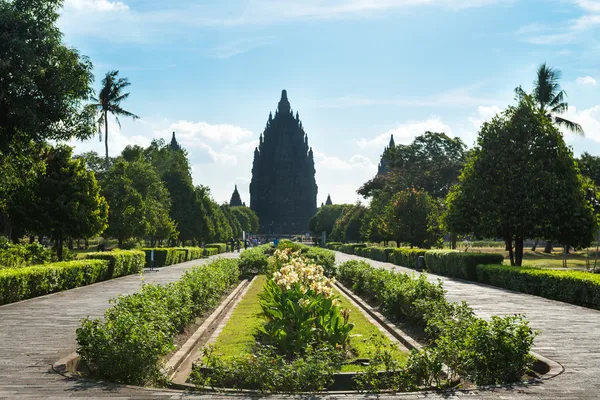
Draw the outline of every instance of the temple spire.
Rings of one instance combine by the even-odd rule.
[[[240,194],[239,193],[237,187],[237,185],[235,185],[234,191],[231,197],[229,205],[233,207],[234,206],[241,206],[243,205]]]
[[[290,111],[290,104],[287,97],[287,93],[285,89],[283,90],[282,91],[281,98],[278,105],[278,112],[281,113],[289,113]]]
[[[328,194],[325,204],[326,205],[333,205],[330,195],[331,194]]]
[[[172,138],[170,144],[170,148],[173,150],[181,150],[181,147],[178,143],[175,136],[175,132],[172,133]]]
[[[395,146],[394,137],[393,139],[393,135],[392,133],[390,140],[388,149],[389,148],[394,148]]]

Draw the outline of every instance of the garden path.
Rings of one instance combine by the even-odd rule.
[[[0,307],[0,398],[36,399],[47,398],[72,398],[167,399],[223,398],[227,396],[185,394],[170,390],[154,390],[68,379],[50,370],[50,365],[76,349],[75,332],[81,318],[90,315],[99,317],[108,306],[108,300],[120,294],[127,294],[138,290],[142,283],[140,276],[129,276],[105,282]],[[448,293],[448,299],[455,301],[467,301],[480,316],[503,315],[517,313],[525,314],[534,328],[542,331],[536,341],[535,352],[563,364],[565,373],[541,384],[498,389],[438,394],[417,393],[382,397],[409,399],[449,399],[469,397],[475,399],[600,399],[600,345],[597,337],[600,332],[600,312],[576,306],[479,284],[431,275],[432,280],[441,279]],[[164,268],[158,272],[144,273],[144,282],[163,283],[177,280],[185,270],[207,260],[197,260]],[[413,271],[386,263],[366,260],[375,266],[409,272]],[[336,253],[339,262],[360,257]],[[365,397],[361,396],[339,396],[348,399]],[[225,257],[237,257],[236,253]]]

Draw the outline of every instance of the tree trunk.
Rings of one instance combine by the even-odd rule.
[[[552,252],[553,248],[552,242],[551,241],[547,241],[545,246],[544,253],[546,253],[550,254]]]
[[[457,246],[457,234],[453,233],[451,235],[450,241],[451,239],[451,248],[452,250],[456,250]]]
[[[104,114],[105,135],[105,151],[106,157],[105,161],[106,167],[106,172],[108,172],[109,168],[109,163],[108,144],[108,128],[107,115],[107,111],[105,111]]]
[[[512,238],[510,237],[506,238],[505,237],[505,242],[507,250],[509,251],[509,255],[511,266],[515,266],[515,258],[513,250],[512,242]]]
[[[73,251],[74,247],[73,243],[73,239],[71,238],[69,238],[68,245],[69,250]]]
[[[62,238],[58,238],[60,239],[57,239],[55,244],[56,248],[57,255],[58,261],[63,261],[63,243]]]
[[[35,241],[35,236],[31,235],[29,237],[29,244],[33,244]]]
[[[123,242],[123,238],[118,238],[118,247],[121,248],[122,248]]]
[[[518,266],[522,266],[523,254],[523,246],[524,248],[523,242],[523,238],[521,237],[516,237],[515,240],[515,265]]]
[[[532,246],[531,250],[535,252],[536,251],[539,240],[537,239],[536,239],[533,246]]]
[[[89,245],[89,242],[87,238],[85,239],[84,240],[84,248],[87,249],[88,249]]]
[[[512,240],[510,239],[506,239],[505,237],[505,251],[512,251]]]
[[[12,226],[9,217],[7,213],[2,212],[3,226],[3,231],[4,235],[8,238],[10,238],[12,234]]]

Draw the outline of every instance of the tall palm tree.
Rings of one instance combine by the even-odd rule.
[[[564,127],[579,135],[584,135],[583,128],[579,124],[559,116],[568,110],[568,104],[565,100],[567,93],[563,90],[561,90],[559,82],[561,75],[560,71],[550,67],[544,63],[538,67],[536,78],[533,83],[534,87],[532,96],[537,103],[540,111],[558,126]],[[516,89],[517,95],[522,96],[524,93],[523,88],[519,87]]]
[[[123,93],[123,89],[130,85],[130,83],[127,78],[118,78],[119,70],[113,70],[106,74],[102,81],[102,88],[98,98],[91,98],[95,103],[89,105],[95,108],[99,114],[98,125],[100,140],[102,140],[102,126],[105,130],[105,134],[106,170],[110,169],[109,168],[108,141],[108,114],[113,114],[120,129],[121,126],[119,116],[123,116],[130,117],[134,119],[140,119],[137,115],[123,109],[120,104],[121,102],[129,97],[130,93]]]

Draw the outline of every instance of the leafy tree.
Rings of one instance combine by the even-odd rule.
[[[536,237],[559,241],[566,245],[589,245],[597,228],[591,205],[582,186],[582,180],[572,154],[563,139],[562,135],[547,117],[538,109],[530,96],[525,95],[520,98],[517,106],[512,106],[481,127],[477,143],[462,172],[459,185],[455,186],[448,197],[446,222],[453,231],[485,237],[503,237],[510,251],[511,264],[520,266],[522,262],[524,237]]]
[[[108,113],[114,115],[118,125],[121,126],[119,116],[130,117],[138,120],[138,116],[122,108],[120,103],[129,97],[130,93],[124,93],[124,89],[130,85],[130,83],[127,78],[118,78],[119,71],[115,70],[108,72],[102,80],[102,88],[97,99],[93,98],[94,103],[89,106],[97,111],[100,117],[97,119],[99,132],[103,126],[105,130],[105,154],[106,170],[109,169],[108,140]]]
[[[411,248],[415,246],[429,248],[433,245],[437,244],[439,238],[434,234],[436,233],[432,228],[436,223],[430,219],[436,217],[435,208],[435,203],[431,196],[423,190],[410,189],[403,190],[395,194],[385,208],[384,213],[385,217],[388,222],[389,231],[399,247],[400,243],[409,243]]]
[[[389,229],[389,221],[385,218],[384,209],[389,198],[382,196],[377,196],[372,199],[364,216],[363,222],[360,230],[361,236],[371,242],[379,243],[380,242],[387,242],[393,239]]]
[[[345,209],[348,205],[341,204],[343,205],[334,205],[324,206],[320,207],[316,215],[312,217],[309,223],[309,228],[314,236],[320,236],[321,232],[325,231],[328,238],[331,234],[334,226],[337,219],[341,216]]]
[[[363,236],[361,233],[361,229],[365,215],[367,211],[367,208],[358,203],[354,205],[348,206],[336,221],[333,229],[331,235],[332,240],[347,242],[359,242],[363,240]]]
[[[89,151],[75,156],[73,157],[77,159],[82,159],[85,163],[88,170],[94,172],[96,179],[100,182],[102,181],[106,173],[106,165],[104,157],[99,156],[97,152],[93,151]]]
[[[248,207],[242,206],[238,206],[234,207],[231,207],[231,211],[236,218],[240,224],[241,228],[246,232],[258,232],[259,226],[259,220],[257,214],[253,210]]]
[[[365,197],[372,197],[381,192],[394,193],[400,190],[415,188],[424,190],[435,198],[444,198],[457,180],[465,160],[466,147],[460,138],[450,138],[445,133],[428,132],[417,137],[410,145],[399,145],[388,148],[383,157],[388,167],[389,172],[377,176],[363,185],[358,192]]]
[[[62,0],[1,0],[0,5],[0,160],[10,153],[26,154],[27,148],[32,141],[39,144],[47,140],[68,140],[74,137],[84,139],[93,135],[93,113],[83,105],[92,93],[90,85],[93,80],[92,65],[88,58],[79,54],[77,50],[67,47],[62,41],[62,34],[56,25]]]
[[[233,238],[241,238],[242,234],[242,229],[240,224],[236,217],[233,214],[231,208],[228,204],[222,204],[220,207],[221,211],[228,222],[232,232]]]
[[[28,231],[48,236],[55,242],[58,259],[63,260],[63,241],[68,238],[93,237],[103,232],[107,228],[108,212],[108,206],[105,198],[100,195],[100,188],[92,172],[88,171],[82,161],[72,158],[72,149],[64,145],[60,145],[53,148],[48,148],[46,156],[46,170],[38,176],[34,185],[33,195],[26,199],[22,197],[19,203],[21,216],[20,220],[24,222]]]
[[[582,175],[589,178],[596,186],[600,186],[600,157],[593,156],[586,152],[584,152],[578,160],[577,158],[577,163]]]

